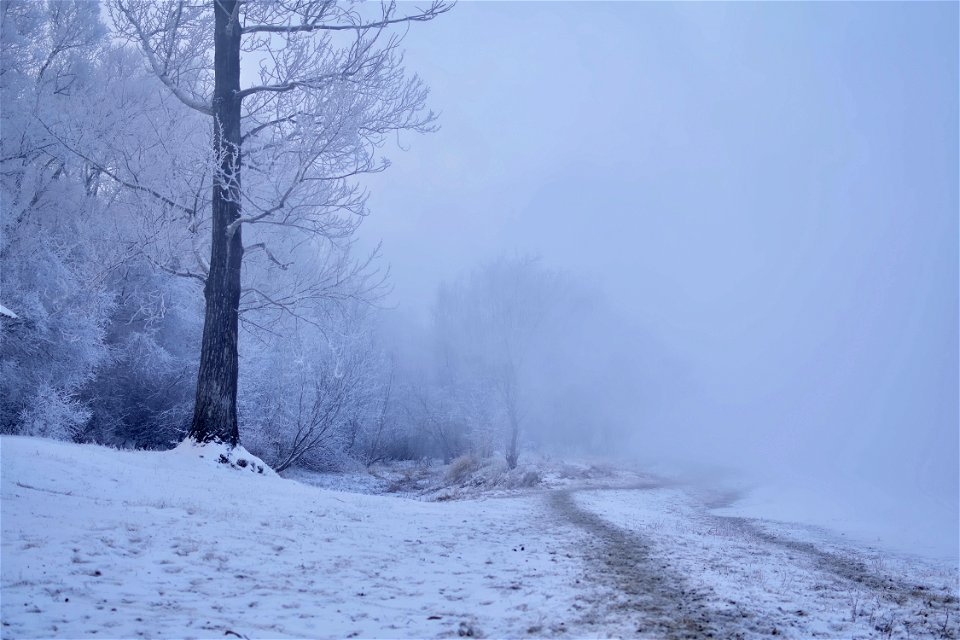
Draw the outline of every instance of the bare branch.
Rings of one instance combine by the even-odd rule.
[[[165,272],[176,276],[194,279],[204,284],[206,283],[206,279],[203,275],[187,271],[178,270],[158,262],[144,253],[143,257],[155,267],[160,269]]]
[[[268,248],[264,242],[260,242],[243,248],[245,254],[246,254],[258,249],[263,250],[268,257],[269,260],[278,266],[281,270],[287,270],[291,263],[281,263]]]
[[[171,207],[192,215],[196,214],[194,210],[175,201],[151,188],[123,179],[113,171],[90,157],[69,144],[60,137],[44,122],[36,115],[36,119],[46,131],[66,149],[78,157],[89,163],[96,170],[109,177],[117,183],[129,189],[145,193]]]
[[[144,32],[143,27],[126,5],[119,1],[116,5],[126,18],[131,26],[135,29],[143,51],[154,73],[176,98],[189,107],[207,115],[213,115],[212,105],[206,104],[198,100],[184,91],[174,79],[170,77],[166,65],[161,64],[150,44],[150,35]],[[178,11],[182,8],[183,4],[182,0],[178,6]]]
[[[301,80],[295,80],[281,84],[253,86],[242,90],[236,95],[241,99],[260,92],[285,93],[300,88],[315,88],[320,86],[325,82],[336,79],[342,79],[350,76],[347,72],[338,72],[340,73],[327,74],[313,77]]]
[[[297,25],[285,25],[261,24],[246,26],[242,29],[241,34],[265,33],[284,34],[305,33],[323,31],[365,31],[375,29],[381,29],[391,25],[406,23],[430,21],[452,9],[454,3],[443,0],[435,0],[428,9],[419,10],[414,14],[393,18],[389,17],[396,3],[391,3],[388,9],[384,11],[385,18],[377,21],[367,22],[360,21],[343,24],[334,24],[320,21],[321,16]]]

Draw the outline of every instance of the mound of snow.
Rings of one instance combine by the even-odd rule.
[[[253,455],[240,445],[233,447],[217,442],[199,443],[193,440],[187,439],[180,443],[171,453],[190,458],[195,458],[215,465],[236,469],[247,470],[255,474],[270,475],[276,475],[274,471],[258,457]]]

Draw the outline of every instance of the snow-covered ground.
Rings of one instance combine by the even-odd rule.
[[[832,482],[809,478],[764,482],[743,493],[741,498],[719,512],[727,515],[811,523],[836,531],[864,545],[956,562],[960,556],[960,508],[955,495],[935,495],[916,486],[899,492],[852,478],[834,478]]]
[[[41,440],[2,438],[2,612],[4,637],[223,637],[228,630],[250,637],[427,637],[465,634],[505,636],[565,626],[578,592],[572,588],[583,569],[571,539],[553,535],[535,498],[439,503],[329,491],[278,478],[242,473],[179,451],[164,453],[127,452]]]
[[[341,492],[225,466],[189,447],[165,453],[130,452],[8,436],[0,439],[2,470],[2,638],[43,637],[519,637],[536,636],[761,637],[775,632],[790,637],[957,637],[957,566],[851,548],[820,531],[715,515],[695,495],[641,476],[607,473],[588,467],[546,471],[538,488],[480,492],[471,477],[436,501]]]
[[[733,628],[747,636],[778,635],[803,638],[869,638],[873,637],[954,638],[959,636],[957,565],[951,562],[938,562],[922,557],[884,553],[874,548],[857,546],[825,530],[810,526],[715,515],[697,496],[675,487],[658,487],[643,491],[581,491],[574,496],[574,504],[631,537],[631,542],[643,549],[642,558],[633,565],[651,564],[684,586],[675,587],[689,603],[690,616],[710,622],[720,637],[730,635]]]

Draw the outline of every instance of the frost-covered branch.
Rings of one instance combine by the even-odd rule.
[[[206,115],[213,115],[213,110],[209,100],[199,98],[195,92],[188,89],[182,84],[182,79],[172,65],[179,54],[178,41],[185,38],[180,31],[185,22],[184,10],[194,7],[183,0],[173,3],[161,3],[160,11],[166,8],[167,12],[162,23],[156,16],[156,12],[136,1],[114,0],[110,7],[115,7],[126,20],[120,23],[130,27],[120,33],[133,34],[156,77],[185,105]]]
[[[381,18],[365,22],[357,12],[342,8],[330,0],[309,1],[281,7],[287,12],[278,20],[278,12],[271,12],[268,7],[262,14],[253,17],[261,19],[261,23],[245,25],[242,29],[242,34],[290,34],[309,33],[321,31],[363,31],[383,28],[398,24],[429,21],[448,11],[453,7],[453,3],[440,0],[435,1],[426,9],[416,8],[412,14],[395,16],[396,2],[381,3]],[[299,22],[293,24],[293,17],[299,17]],[[275,3],[282,6],[287,3]]]

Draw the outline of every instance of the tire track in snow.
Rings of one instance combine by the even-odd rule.
[[[608,604],[613,610],[639,614],[636,633],[660,638],[683,639],[718,637],[731,638],[742,637],[742,615],[733,612],[713,610],[707,603],[712,594],[707,590],[691,588],[681,576],[673,571],[667,559],[657,557],[642,536],[613,525],[597,515],[576,505],[573,495],[576,490],[556,490],[549,495],[549,502],[555,513],[565,521],[585,530],[590,536],[585,553],[597,580],[614,589],[623,596]],[[584,620],[602,625],[603,620]]]

